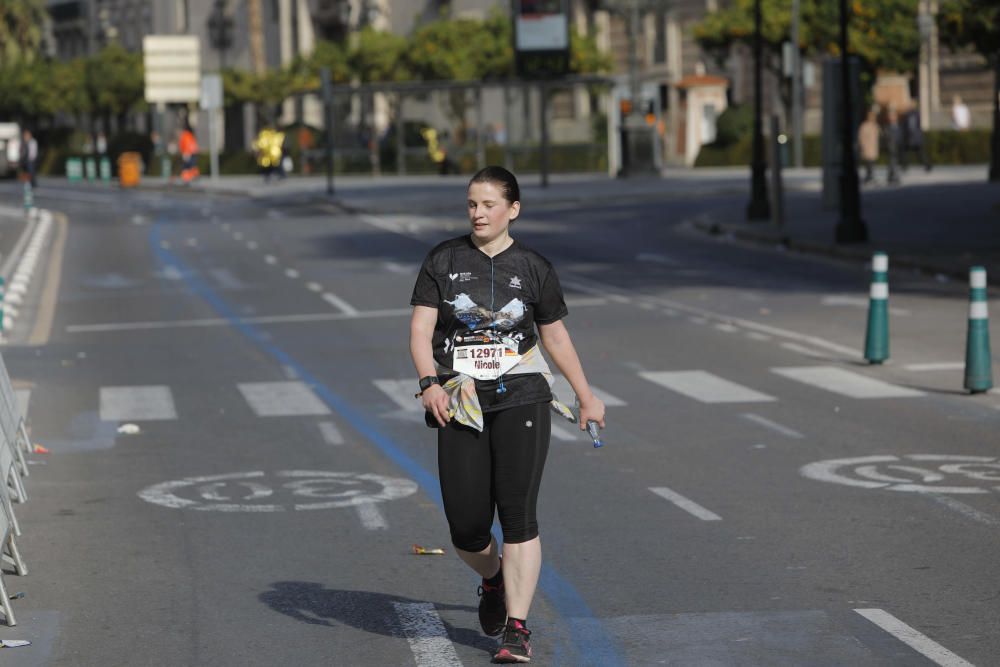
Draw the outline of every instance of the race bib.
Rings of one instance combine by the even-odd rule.
[[[457,344],[453,351],[453,370],[479,380],[495,380],[513,368],[521,360],[516,343],[507,343],[499,341],[492,341],[469,344]]]

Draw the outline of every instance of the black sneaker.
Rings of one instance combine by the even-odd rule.
[[[526,663],[531,661],[532,652],[529,640],[531,633],[520,621],[512,620],[506,624],[501,642],[493,658],[493,663]]]
[[[483,632],[489,636],[499,635],[504,629],[507,617],[504,587],[502,580],[498,586],[491,586],[484,578],[478,590],[480,601],[478,608],[479,618]]]

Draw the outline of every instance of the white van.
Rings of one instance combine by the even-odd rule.
[[[16,123],[0,123],[0,177],[6,177],[16,175],[18,168],[18,163],[20,158],[21,140],[21,131],[20,126]]]

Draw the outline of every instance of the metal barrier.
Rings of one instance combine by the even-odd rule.
[[[3,360],[0,355],[0,479],[0,555],[0,560],[12,564],[16,575],[23,576],[27,574],[27,568],[17,546],[16,537],[21,536],[21,529],[14,511],[14,502],[23,503],[28,499],[23,479],[29,472],[24,454],[31,448],[24,419],[17,405],[17,399]],[[0,569],[0,601],[7,626],[17,624]]]

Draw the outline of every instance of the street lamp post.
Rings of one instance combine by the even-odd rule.
[[[994,73],[993,117],[991,160],[989,175],[989,180],[993,182],[1000,181],[1000,55],[993,55]]]
[[[834,232],[837,243],[865,242],[868,237],[866,225],[861,217],[859,183],[854,150],[854,136],[853,103],[851,92],[848,50],[848,9],[847,0],[840,0],[840,35],[842,102],[842,135],[841,139],[842,153],[841,177],[840,220]]]
[[[770,218],[770,208],[767,191],[762,126],[762,69],[761,0],[755,0],[754,7],[754,39],[753,43],[754,61],[754,122],[753,129],[751,199],[747,208],[747,220],[765,220]]]

